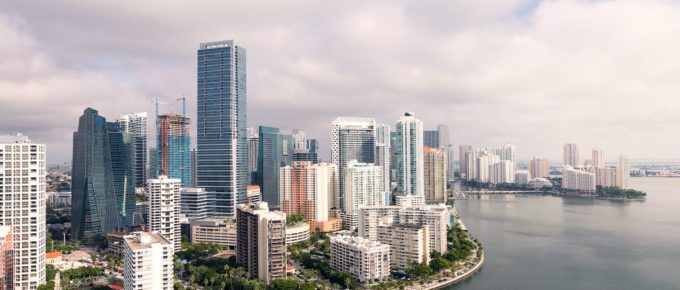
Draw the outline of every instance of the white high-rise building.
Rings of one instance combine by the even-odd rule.
[[[493,184],[510,183],[514,183],[514,176],[515,178],[514,167],[512,161],[506,160],[501,160],[498,162],[494,163],[489,166],[489,183]]]
[[[630,188],[630,162],[627,156],[621,155],[618,160],[618,163],[616,169],[616,174],[617,186],[623,189],[627,189]]]
[[[134,179],[135,187],[144,187],[147,176],[147,163],[148,159],[147,138],[147,112],[141,112],[139,113],[133,113],[121,115],[117,121],[124,132],[131,134],[133,141],[133,164],[135,181]]]
[[[605,167],[604,150],[598,147],[597,147],[592,150],[592,166],[595,168],[603,168]]]
[[[459,170],[461,177],[467,180],[472,180],[475,178],[468,176],[475,171],[474,169],[470,169],[471,165],[474,164],[474,159],[476,156],[469,154],[476,154],[475,150],[473,149],[472,145],[460,145],[459,148]]]
[[[596,191],[596,179],[595,174],[588,172],[580,170],[575,169],[569,166],[565,166],[563,173],[562,186],[564,189],[576,191],[578,192],[593,193]]]
[[[579,145],[575,143],[566,143],[563,147],[563,165],[568,166],[575,167],[579,167],[580,165],[579,149]]]
[[[549,177],[549,166],[547,158],[541,157],[534,157],[529,163],[529,171],[531,175],[529,176],[532,178],[545,178]]]
[[[407,112],[397,122],[396,129],[397,143],[396,154],[397,168],[396,172],[397,176],[397,194],[407,195],[408,194],[424,196],[424,170],[423,147],[423,123],[411,113]]]
[[[0,189],[0,210],[5,213],[0,218],[0,226],[12,226],[14,255],[13,266],[12,288],[17,290],[24,289],[35,289],[46,281],[45,255],[46,243],[46,157],[46,145],[32,143],[28,137],[21,134],[0,136]]]
[[[171,179],[166,176],[159,176],[159,179],[149,179],[147,183],[147,193],[149,196],[149,213],[148,230],[157,232],[168,240],[174,247],[175,251],[180,251],[181,247],[181,231],[180,227],[181,201],[181,179]]]
[[[506,144],[501,150],[500,154],[497,154],[500,156],[500,160],[504,160],[511,161],[513,166],[516,164],[516,146],[513,144]]]
[[[134,232],[129,235],[124,236],[124,290],[172,290],[174,286],[173,276],[174,272],[174,265],[173,261],[174,249],[173,245],[167,239],[156,232]]]
[[[390,139],[390,126],[385,124],[378,124],[375,128],[375,139],[376,145],[375,160],[374,164],[382,167],[383,171],[384,194],[383,201],[383,205],[389,205],[390,198],[389,193],[391,188],[390,175],[390,158],[391,160],[390,152],[391,148]]]
[[[348,272],[356,279],[363,283],[373,283],[386,280],[390,275],[390,246],[376,241],[373,241],[358,237],[342,235],[331,236],[330,259],[330,264],[331,268],[340,271]]]
[[[383,171],[381,167],[372,164],[362,163],[353,160],[349,162],[345,171],[345,180],[344,219],[346,228],[352,229],[357,226],[357,217],[359,206],[379,206],[383,205],[383,180],[382,175]]]

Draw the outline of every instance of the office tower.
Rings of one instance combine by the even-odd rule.
[[[361,163],[375,163],[375,120],[371,118],[339,117],[332,122],[331,149],[331,163],[338,165],[340,190],[338,203],[341,211],[344,211],[345,181],[345,177],[347,165],[350,161],[355,160]]]
[[[501,160],[494,163],[489,166],[489,183],[494,184],[514,183],[515,179],[515,175],[514,166],[512,162],[508,160]]]
[[[450,145],[451,145],[449,135],[449,129],[448,125],[438,124],[437,129],[439,137],[439,147],[446,147]]]
[[[447,182],[456,180],[455,179],[455,153],[456,149],[455,146],[451,145],[447,145],[444,149],[446,154],[446,170]]]
[[[391,270],[400,270],[405,271],[410,267],[411,263],[429,264],[430,260],[429,237],[428,225],[406,224],[397,224],[381,224],[378,228],[377,237],[377,241],[381,243],[390,245],[390,250]]]
[[[173,273],[174,265],[173,261],[174,249],[172,243],[163,236],[156,232],[134,232],[129,235],[124,236],[124,290],[144,290],[148,289],[161,290],[172,290],[174,286]]]
[[[251,278],[257,278],[263,280],[268,284],[274,279],[286,278],[287,257],[286,252],[286,217],[285,213],[278,211],[270,211],[266,202],[251,204],[239,204],[237,207],[237,237],[236,254],[237,262],[242,265]]]
[[[623,189],[630,189],[630,162],[627,155],[621,155],[618,160],[616,170],[616,174],[617,186]]]
[[[568,190],[586,193],[594,193],[596,189],[596,179],[595,174],[588,172],[580,170],[575,169],[570,166],[565,166],[563,174],[562,183],[562,187]]]
[[[531,176],[531,178],[548,178],[549,176],[549,167],[547,158],[543,157],[534,157],[529,163],[529,169]]]
[[[381,166],[383,173],[383,186],[384,190],[383,205],[389,205],[391,199],[389,194],[391,190],[390,171],[390,164],[391,158],[390,153],[391,149],[390,134],[390,129],[389,125],[383,124],[378,124],[375,128],[375,140],[376,144],[375,159],[374,165]]]
[[[470,163],[467,153],[469,152],[473,152],[474,151],[471,145],[460,145],[459,148],[459,164],[460,170],[459,170],[461,177],[467,180],[471,180],[472,179],[468,176],[471,171],[468,167]]]
[[[175,251],[181,251],[181,234],[179,216],[181,213],[181,180],[177,179],[171,179],[166,176],[161,175],[158,179],[152,179],[148,180],[147,189],[147,193],[149,196],[149,213],[148,230],[157,232],[170,242],[174,247]]]
[[[397,143],[397,136],[396,132],[392,131],[390,133],[390,181],[391,185],[389,189],[391,193],[393,188],[392,183],[396,183],[397,177],[396,173],[397,165],[396,157]]]
[[[11,238],[14,250],[12,284],[10,288],[17,289],[35,289],[46,281],[45,255],[46,243],[46,209],[45,205],[46,193],[46,145],[32,143],[28,137],[21,134],[0,136],[0,155],[3,162],[0,162],[0,174],[3,178],[4,183],[0,187],[0,207],[5,213],[0,219],[0,226],[11,226],[13,234]]]
[[[192,148],[191,151],[191,163],[190,167],[191,177],[191,183],[190,187],[196,187],[196,150],[197,152],[196,148]]]
[[[353,229],[357,226],[357,217],[359,206],[378,206],[383,205],[383,187],[382,168],[369,163],[360,163],[353,160],[348,163],[345,169],[344,223],[346,228]]]
[[[245,200],[246,190],[249,179],[247,169],[247,135],[246,124],[247,120],[246,91],[246,50],[242,47],[236,46],[233,40],[216,42],[202,43],[198,51],[197,80],[197,187],[205,188],[209,192],[214,193],[213,204],[213,214],[218,215],[234,216],[236,204]]]
[[[416,119],[412,113],[406,112],[398,121],[396,126],[397,138],[397,148],[396,152],[397,168],[397,194],[405,195],[409,194],[423,196],[424,192],[423,135],[423,124],[420,120]]]
[[[6,290],[13,289],[13,264],[14,253],[13,242],[13,234],[11,226],[0,226],[0,290]]]
[[[72,177],[72,216],[71,239],[91,244],[97,237],[105,238],[106,234],[117,229],[119,213],[118,200],[114,192],[114,182],[106,120],[95,109],[87,108],[79,120],[78,131],[74,132],[73,148]]]
[[[181,180],[182,187],[190,187],[192,183],[191,160],[190,120],[179,115],[175,114],[159,115],[158,127],[159,125],[159,131],[157,137],[157,143],[159,150],[159,175]]]
[[[236,235],[237,231],[235,222],[233,220],[226,220],[223,218],[216,218],[205,218],[192,220],[190,225],[191,229],[191,243],[201,243],[221,245],[226,246],[227,250],[234,251],[236,248]]]
[[[152,146],[149,150],[149,159],[148,166],[149,168],[147,172],[147,179],[151,179],[156,178],[159,176],[159,156],[158,149]]]
[[[147,146],[147,112],[141,112],[139,113],[131,113],[120,116],[116,123],[120,123],[120,128],[126,133],[131,134],[133,147],[132,154],[134,174],[134,180],[132,180],[135,187],[144,187],[147,177],[147,153],[148,155]]]
[[[434,148],[426,147],[424,154],[424,190],[425,200],[429,203],[433,203],[446,202],[446,169],[444,148]]]
[[[563,147],[563,165],[568,166],[575,167],[579,167],[580,165],[579,148],[578,144],[574,143],[566,143]]]
[[[598,147],[597,147],[592,150],[592,166],[595,168],[603,168],[605,167],[604,150]]]
[[[297,129],[291,133],[292,141],[292,157],[291,161],[310,161],[313,163],[318,163],[318,141],[315,139],[307,139],[304,131]]]
[[[435,148],[439,148],[440,146],[440,140],[439,131],[437,130],[427,130],[423,131],[423,146],[426,147]]]
[[[207,217],[210,213],[210,206],[208,198],[208,193],[204,189],[200,188],[183,188],[181,192],[181,197],[180,206],[181,210],[180,213],[190,219],[190,220],[203,218]]]
[[[336,164],[321,163],[313,164],[309,161],[295,161],[290,165],[280,168],[280,191],[283,204],[283,211],[287,214],[304,214],[306,220],[310,223],[312,230],[330,231],[336,228],[332,225],[339,222],[335,219],[330,217],[329,212],[333,202],[330,200],[337,196],[338,184],[338,174]]]
[[[259,149],[259,137],[255,136],[248,139],[248,170],[250,178],[250,185],[257,183],[258,159]]]
[[[123,228],[129,226],[139,225],[133,222],[133,215],[135,211],[136,201],[135,191],[136,187],[135,182],[135,163],[134,155],[136,150],[135,145],[134,136],[126,132],[120,128],[120,123],[107,123],[107,125],[113,182],[113,192],[116,198],[116,202],[117,206],[116,210],[119,214],[117,228]]]
[[[262,200],[268,203],[269,207],[273,209],[280,209],[279,182],[280,167],[286,165],[283,154],[283,138],[278,128],[259,126],[259,135],[257,177],[257,183],[260,187],[262,195]]]
[[[437,251],[443,253],[447,251],[447,229],[451,220],[451,209],[447,206],[443,204],[435,205],[392,206],[385,207],[383,206],[364,206],[359,209],[358,220],[358,236],[373,240],[378,240],[378,227],[382,224],[391,222],[397,224],[404,224],[427,225],[429,235],[430,251]]]
[[[368,284],[380,282],[388,279],[390,275],[390,246],[376,241],[373,241],[358,237],[343,235],[336,235],[331,237],[330,258],[330,264],[331,268],[338,271],[347,272],[361,283]]]

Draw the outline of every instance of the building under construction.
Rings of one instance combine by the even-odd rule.
[[[159,175],[165,175],[171,178],[181,179],[182,187],[188,187],[192,186],[191,159],[190,119],[177,114],[167,114],[158,116],[158,144]]]

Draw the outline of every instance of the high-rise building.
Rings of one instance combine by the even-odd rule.
[[[208,217],[210,213],[210,206],[208,198],[208,193],[204,189],[200,188],[183,188],[181,192],[181,201],[180,203],[181,213],[191,220],[196,219]]]
[[[258,162],[257,171],[257,183],[260,187],[263,201],[267,202],[272,209],[280,209],[281,204],[279,192],[279,181],[280,167],[286,165],[283,154],[283,138],[278,128],[259,126]]]
[[[549,167],[547,158],[543,157],[534,157],[529,163],[529,169],[531,176],[531,178],[548,178],[549,176]]]
[[[190,168],[191,176],[191,187],[196,187],[196,156],[197,152],[196,148],[192,148],[191,151],[191,164]]]
[[[592,150],[592,166],[595,168],[604,168],[605,166],[604,154],[604,150],[598,147],[597,147]]]
[[[147,179],[157,178],[159,175],[159,170],[158,168],[159,164],[159,160],[158,158],[159,156],[157,148],[153,147],[152,147],[150,148],[149,149],[149,160],[148,165],[149,169],[147,171]]]
[[[617,186],[623,189],[630,189],[630,162],[627,155],[621,155],[618,160],[616,170],[616,174]]]
[[[512,162],[508,160],[501,160],[498,162],[494,163],[489,166],[489,183],[493,184],[514,183],[515,181],[515,173],[514,166]]]
[[[374,164],[381,167],[383,172],[384,194],[382,203],[385,205],[389,205],[391,199],[389,194],[391,190],[390,169],[390,164],[391,158],[390,153],[391,149],[390,134],[390,129],[389,125],[383,124],[377,124],[375,128],[375,141],[376,143],[375,160]]]
[[[470,180],[470,176],[466,176],[472,171],[468,168],[468,166],[470,162],[468,158],[469,155],[466,155],[467,152],[472,152],[474,151],[472,145],[460,145],[459,148],[459,165],[460,169],[459,171],[462,177],[468,180]]]
[[[513,170],[516,163],[516,146],[513,144],[507,144],[503,146],[504,147],[500,150],[500,154],[496,154],[500,156],[500,160],[506,160],[512,162]]]
[[[322,163],[312,164],[311,161],[294,161],[292,164],[281,168],[280,179],[280,191],[283,204],[283,211],[287,214],[303,214],[305,218],[312,226],[312,231],[330,229],[336,228],[330,225],[338,222],[335,219],[330,217],[329,213],[332,203],[332,199],[337,196],[338,184],[338,177],[337,166],[334,164]]]
[[[579,167],[580,165],[579,149],[579,145],[575,143],[566,143],[563,147],[563,165],[568,166],[575,167]]]
[[[159,130],[157,137],[157,144],[159,151],[159,175],[181,180],[182,187],[190,187],[192,183],[191,158],[190,119],[173,113],[159,116],[158,126]]]
[[[160,290],[172,290],[174,286],[173,273],[174,264],[173,260],[174,250],[172,243],[163,236],[155,232],[134,232],[129,235],[124,236],[124,290],[145,290],[149,289]]]
[[[11,285],[10,289],[35,289],[46,281],[45,253],[46,247],[46,209],[45,205],[46,195],[46,145],[32,143],[28,137],[20,134],[0,136],[0,165],[0,175],[4,183],[0,187],[0,208],[5,213],[0,219],[0,226],[11,226],[13,234],[10,241],[13,252],[13,272],[10,278]]]
[[[13,239],[13,234],[11,226],[0,226],[0,290],[8,290],[13,289],[12,281],[13,281],[14,264],[13,260],[14,256]]]
[[[441,146],[440,143],[440,138],[439,131],[437,130],[426,130],[424,131],[423,132],[423,146],[426,147],[434,148],[438,148]]]
[[[610,168],[606,167],[604,168],[595,168],[596,182],[596,186],[607,187],[618,186],[617,181],[617,168]]]
[[[448,125],[438,124],[437,129],[439,137],[439,147],[446,147],[450,145],[451,145],[450,140],[449,133],[450,133]]]
[[[347,165],[345,172],[344,224],[346,228],[353,229],[357,226],[357,220],[358,210],[360,206],[378,206],[382,205],[384,188],[383,187],[382,168],[369,163],[359,163],[355,161],[350,161]]]
[[[120,209],[117,197],[114,193],[114,181],[111,160],[111,156],[106,119],[98,114],[96,110],[87,107],[79,120],[78,131],[74,132],[72,172],[72,216],[71,239],[88,243],[93,242],[96,237],[106,238],[106,234],[117,229],[119,225],[118,220]]]
[[[562,183],[562,187],[565,189],[585,193],[594,193],[596,190],[596,179],[595,174],[588,172],[580,170],[575,169],[569,166],[565,166],[563,173]]]
[[[331,237],[330,258],[330,267],[338,271],[348,272],[354,278],[363,283],[374,283],[386,280],[390,274],[390,246],[373,240],[373,241],[359,237],[343,235],[336,235]]]
[[[266,202],[261,202],[252,204],[239,204],[237,207],[237,233],[236,254],[237,262],[241,264],[248,273],[251,278],[257,278],[264,281],[268,284],[275,279],[286,278],[287,257],[286,250],[286,217],[285,213],[278,211],[270,211]]]
[[[250,184],[256,184],[257,182],[258,161],[259,147],[259,138],[257,135],[254,137],[250,137],[248,140],[248,170],[250,177]]]
[[[397,194],[404,195],[409,194],[423,196],[424,192],[423,128],[423,123],[411,113],[407,111],[398,121],[396,126],[397,138],[397,148],[396,152],[397,168]]]
[[[451,145],[447,145],[444,149],[446,154],[446,170],[447,182],[456,180],[455,179],[455,154],[456,150],[455,146]]]
[[[181,213],[181,181],[178,179],[171,179],[166,176],[161,175],[158,179],[148,179],[147,192],[149,196],[149,213],[148,230],[157,232],[170,242],[174,247],[175,251],[180,251],[181,247],[181,233],[179,217]]]
[[[344,211],[345,181],[345,177],[347,165],[350,161],[355,160],[361,163],[375,163],[375,120],[371,118],[339,117],[332,122],[331,149],[331,163],[338,165],[339,179],[340,188],[338,204],[340,207],[340,211]]]
[[[412,263],[429,264],[430,259],[429,238],[428,225],[389,223],[391,224],[383,224],[378,227],[377,237],[377,241],[381,243],[390,245],[390,250],[391,270],[400,270],[404,271],[408,269]]]
[[[147,141],[147,112],[141,112],[139,113],[133,113],[121,115],[117,121],[120,124],[120,128],[125,132],[131,135],[133,148],[132,153],[134,176],[134,180],[132,180],[135,187],[144,187],[147,177],[147,161],[148,156]]]
[[[446,186],[447,182],[446,173],[446,163],[444,149],[440,148],[434,148],[426,147],[424,154],[424,190],[425,200],[429,203],[433,203],[446,202]]]
[[[390,183],[391,181],[390,192],[394,191],[393,190],[393,188],[392,183],[396,183],[397,178],[396,174],[397,164],[396,158],[397,142],[397,136],[396,132],[392,131],[390,134]]]
[[[117,228],[121,228],[138,225],[133,219],[133,215],[135,211],[136,202],[135,189],[135,161],[134,163],[135,145],[134,136],[126,132],[120,128],[120,123],[107,123],[111,165],[113,176],[113,191],[116,198],[117,210],[119,213]]]
[[[291,161],[309,161],[313,163],[318,163],[318,154],[317,150],[318,146],[318,141],[315,139],[307,139],[305,132],[302,130],[297,129],[292,132],[291,136],[292,142],[292,157]]]
[[[247,119],[246,102],[247,98],[246,89],[246,50],[242,47],[235,45],[232,40],[202,43],[198,51],[197,80],[197,178],[196,185],[214,194],[213,203],[213,213],[217,215],[234,216],[236,204],[245,200],[246,196],[246,189],[249,179],[247,164]]]

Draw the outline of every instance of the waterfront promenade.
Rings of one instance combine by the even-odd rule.
[[[459,275],[455,275],[454,277],[446,277],[435,281],[431,281],[427,283],[420,285],[415,285],[406,287],[405,289],[413,290],[418,289],[430,290],[441,289],[451,286],[469,277],[478,271],[483,266],[484,260],[484,253],[485,252],[481,251],[477,263],[473,267],[466,270]]]

